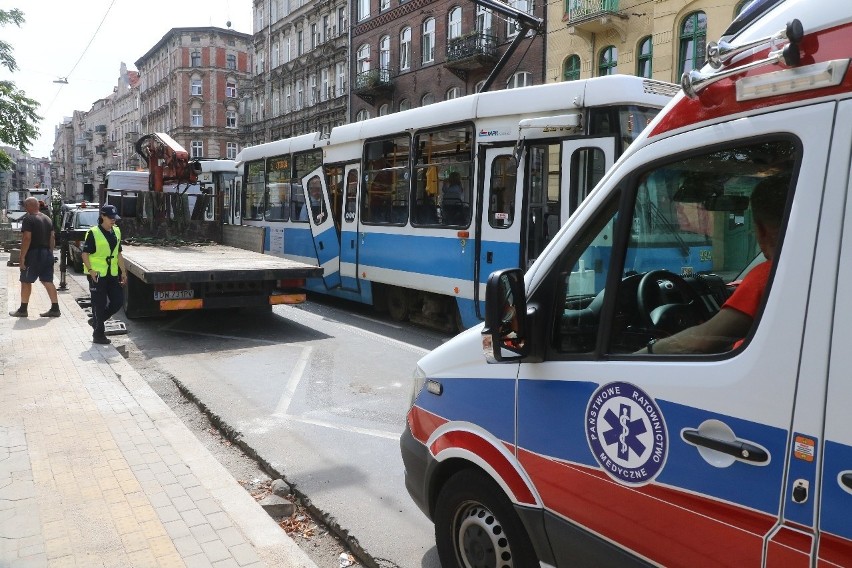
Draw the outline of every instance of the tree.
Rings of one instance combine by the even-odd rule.
[[[23,152],[27,151],[38,133],[36,126],[42,118],[36,113],[39,103],[17,88],[12,81],[2,80],[0,84],[0,142],[15,146]],[[12,72],[18,69],[17,64],[12,52],[12,48],[7,42],[0,40],[0,64]],[[11,23],[19,27],[24,21],[24,14],[18,9],[0,10],[0,27]],[[7,153],[0,149],[0,170],[10,170],[15,164]]]

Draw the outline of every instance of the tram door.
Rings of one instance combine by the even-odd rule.
[[[359,282],[357,274],[357,241],[358,235],[357,194],[359,175],[359,163],[345,165],[344,171],[344,179],[342,203],[342,218],[340,236],[340,271],[342,288],[357,291],[359,290]]]
[[[518,266],[520,235],[520,225],[518,212],[522,204],[521,184],[519,183],[517,163],[513,156],[514,146],[490,147],[479,145],[477,189],[479,221],[476,225],[477,233],[476,237],[478,254],[474,271],[475,278],[474,297],[476,309],[480,309],[480,301],[484,299],[484,287],[490,274],[495,270]],[[483,317],[483,313],[478,313],[478,317]]]
[[[331,211],[327,182],[321,166],[302,178],[302,187],[305,194],[305,205],[309,207],[309,223],[319,266],[323,268],[323,279],[328,290],[340,286],[340,246],[339,237]]]
[[[243,181],[242,176],[237,176],[228,182],[224,190],[224,198],[223,209],[225,216],[224,222],[230,224],[237,225],[241,224],[242,185]]]
[[[526,152],[525,189],[526,202],[522,240],[523,255],[521,265],[525,269],[530,267],[565,222],[613,164],[615,156],[615,137],[585,138],[536,142],[529,145]]]

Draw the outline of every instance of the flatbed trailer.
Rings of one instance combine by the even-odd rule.
[[[270,308],[277,304],[296,304],[304,302],[306,298],[304,290],[305,280],[322,276],[323,268],[225,245],[189,245],[178,247],[123,244],[122,251],[128,276],[125,298],[125,311],[128,318],[151,316],[178,310],[241,308]]]

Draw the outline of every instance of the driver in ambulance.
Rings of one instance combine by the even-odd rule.
[[[774,259],[787,198],[790,179],[788,175],[776,175],[760,181],[753,190],[750,201],[758,244],[766,260],[749,271],[733,293],[714,316],[705,322],[665,338],[651,340],[645,348],[637,353],[644,354],[720,353],[738,347],[751,328],[761,303],[768,281]]]

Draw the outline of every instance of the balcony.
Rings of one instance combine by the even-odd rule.
[[[614,29],[624,36],[623,21],[627,19],[627,15],[619,13],[619,0],[569,0],[567,13],[565,19],[570,33],[581,31],[592,33],[602,33]]]
[[[446,57],[446,67],[453,69],[459,69],[467,71],[476,69],[491,68],[495,65],[499,57],[497,50],[497,41],[495,36],[481,33],[475,33],[453,39],[448,42]]]
[[[82,137],[75,139],[75,145],[78,146],[87,146],[88,143],[86,139]]]
[[[372,69],[358,73],[355,77],[353,88],[353,93],[371,104],[374,97],[386,95],[393,91],[393,84],[390,77],[390,70],[386,68],[380,68],[378,69]]]

